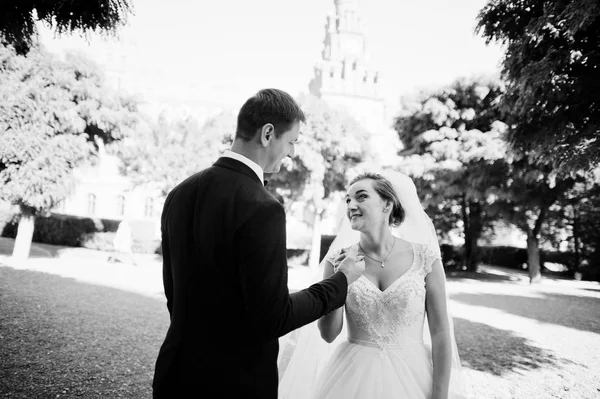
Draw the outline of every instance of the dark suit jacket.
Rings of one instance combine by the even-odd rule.
[[[242,162],[229,158],[220,158],[213,166],[190,177],[173,189],[166,199],[161,221],[163,256],[163,281],[171,323],[157,359],[153,384],[154,398],[236,397],[269,399],[277,397],[278,373],[276,361],[278,353],[278,337],[306,324],[343,305],[347,292],[347,278],[339,272],[329,278],[302,291],[289,295],[287,283],[286,232],[285,213],[283,207],[265,188],[254,172]]]

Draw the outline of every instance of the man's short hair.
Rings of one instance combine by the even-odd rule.
[[[263,89],[247,100],[241,108],[238,115],[236,133],[236,138],[240,138],[246,141],[253,139],[259,129],[270,122],[275,128],[275,137],[279,137],[283,133],[291,128],[296,123],[301,122],[305,122],[306,118],[302,110],[295,100],[287,93],[281,90],[275,89]]]

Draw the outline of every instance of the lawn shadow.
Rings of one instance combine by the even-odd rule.
[[[588,291],[596,293],[600,293],[600,287],[598,288],[580,288],[581,290]]]
[[[494,375],[501,376],[509,372],[517,372],[537,369],[543,367],[556,365],[565,361],[557,359],[555,355],[547,350],[534,346],[526,338],[518,336],[514,332],[500,329],[481,323],[474,322],[460,318],[454,318],[456,341],[463,366],[479,371],[490,373]]]
[[[456,281],[467,280],[474,280],[487,282],[510,283],[518,282],[522,280],[520,277],[511,275],[502,275],[490,273],[484,271],[476,272],[456,271],[447,272],[446,276],[448,280]]]
[[[529,283],[529,276],[526,270],[517,269],[485,264],[479,265],[478,272],[463,271],[461,270],[446,270],[446,277],[450,280],[456,281],[467,280],[472,280],[488,282],[505,283]],[[542,279],[555,281],[574,280],[563,273],[556,273],[543,268],[542,273]]]
[[[505,295],[486,293],[455,293],[450,296],[454,300],[473,306],[498,309],[511,314],[532,319],[543,322],[600,334],[600,298],[553,293],[540,293],[541,297],[532,297],[513,295]]]

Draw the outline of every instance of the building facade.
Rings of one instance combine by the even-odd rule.
[[[54,212],[78,216],[103,218],[119,220],[128,219],[146,219],[158,221],[164,200],[158,191],[144,187],[134,186],[131,181],[120,173],[119,167],[121,162],[119,158],[106,153],[100,144],[97,164],[78,168],[74,172],[77,183],[74,192],[53,209]]]
[[[397,133],[391,128],[392,120],[387,114],[386,102],[380,93],[381,82],[378,70],[370,65],[364,28],[360,15],[358,0],[335,0],[335,13],[327,16],[325,27],[325,34],[321,56],[314,69],[314,76],[309,84],[309,92],[333,106],[342,108],[355,118],[370,134],[368,161],[381,166],[392,165],[396,159],[400,145]]]

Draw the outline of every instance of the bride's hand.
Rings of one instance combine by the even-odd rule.
[[[335,273],[338,269],[340,264],[347,256],[347,248],[344,248],[340,249],[338,254],[333,260],[334,271]]]

